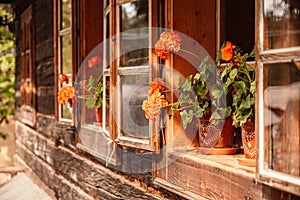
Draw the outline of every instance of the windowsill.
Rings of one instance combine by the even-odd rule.
[[[240,165],[236,157],[241,154],[229,155],[205,155],[201,153],[196,149],[177,148],[168,152],[168,157],[165,161],[170,164],[166,168],[160,169],[156,172],[155,184],[186,198],[193,199],[200,199],[204,198],[213,199],[261,199],[262,191],[262,185],[256,182],[256,171],[255,167],[251,167]]]
[[[255,174],[256,170],[255,167],[251,167],[239,164],[237,158],[237,156],[242,154],[224,155],[207,155],[200,153],[198,149],[192,149],[188,150],[185,148],[176,148],[169,152],[169,155],[172,156],[172,155],[177,157],[181,156],[183,158],[187,160],[191,160],[196,163],[201,162],[199,163],[205,164],[209,166],[218,167],[222,168],[222,170],[226,170],[233,171],[233,173],[246,175],[252,178],[255,178]]]
[[[102,127],[95,125],[91,124],[87,124],[82,126],[80,130],[78,130],[78,139],[79,143],[75,144],[77,148],[94,156],[100,161],[113,166],[117,165],[117,160],[114,143],[113,143],[109,137],[102,128]]]

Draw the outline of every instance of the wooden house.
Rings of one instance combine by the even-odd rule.
[[[38,182],[41,187],[48,190],[54,198],[61,199],[257,199],[299,199],[300,193],[300,45],[300,2],[295,0],[101,0],[16,0],[1,2],[11,3],[15,14],[16,57],[16,102],[15,106],[16,130],[16,162],[26,166],[28,173]],[[148,84],[155,78],[162,78],[171,89],[176,87],[179,77],[185,77],[196,72],[197,61],[189,55],[182,53],[169,54],[166,60],[159,58],[153,48],[162,31],[176,31],[182,35],[182,48],[203,56],[207,55],[214,61],[223,42],[230,41],[248,52],[255,48],[255,58],[249,63],[255,67],[256,83],[255,133],[257,154],[254,166],[246,166],[238,162],[237,155],[207,155],[199,152],[199,143],[197,135],[197,122],[193,121],[187,129],[182,129],[180,115],[170,115],[169,111],[163,111],[155,122],[145,118],[141,103],[147,98]],[[86,100],[78,98],[72,108],[69,103],[63,105],[58,103],[57,92],[66,84],[75,86],[79,82],[103,75],[103,104],[101,114],[103,119],[101,124],[97,124],[94,110],[85,106]],[[89,63],[95,56],[101,58],[96,69]],[[67,76],[68,83],[59,82],[63,76]],[[240,140],[236,134],[236,144]]]

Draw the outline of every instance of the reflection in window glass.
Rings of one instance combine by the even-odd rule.
[[[121,77],[122,97],[122,110],[121,121],[122,119],[121,129],[122,133],[126,136],[132,136],[132,137],[148,139],[149,137],[149,128],[148,123],[149,125],[148,119],[144,116],[144,112],[142,109],[142,103],[148,96],[148,74],[143,74],[139,75],[127,75]]]
[[[63,29],[67,28],[71,26],[71,0],[61,0],[61,29]]]
[[[300,1],[282,0],[264,0],[264,20],[265,28],[264,26],[265,31],[264,36],[264,49],[269,50],[267,49],[272,49],[289,47],[300,46]]]
[[[111,124],[109,116],[110,114],[110,106],[109,102],[110,104],[109,98],[110,100],[109,82],[110,78],[109,76],[105,76],[104,83],[105,86],[104,91],[105,89],[104,96],[105,101],[106,99],[105,106],[105,119],[104,117],[105,123],[105,130],[108,132],[110,132],[111,128]]]
[[[265,65],[264,72],[267,81],[264,86],[264,107],[265,118],[264,122],[267,135],[269,141],[267,154],[269,168],[296,176],[300,176],[300,156],[299,158],[300,150],[300,75],[300,62],[294,63],[285,63]]]
[[[71,34],[67,34],[67,35],[62,36],[62,42],[61,46],[62,50],[61,49],[62,53],[61,56],[62,56],[61,60],[62,64],[62,73],[67,74],[72,73],[72,62],[71,58],[72,56],[71,39]]]
[[[133,31],[127,32],[130,30],[135,30],[133,29],[148,27],[148,0],[140,0],[142,1],[137,1],[130,3],[123,4],[120,8],[120,12],[121,20],[120,25],[121,33],[127,31],[126,33],[122,34],[121,41],[121,47],[123,52],[122,57],[122,61],[121,66],[137,66],[149,63],[148,62],[148,32],[146,28],[142,31]]]
[[[106,25],[105,30],[105,38],[106,40],[104,42],[105,50],[104,54],[105,53],[104,67],[106,68],[110,68],[110,22],[109,18],[110,20],[110,16],[108,13],[106,16],[106,22],[105,20]]]

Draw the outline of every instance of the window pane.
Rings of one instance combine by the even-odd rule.
[[[67,28],[71,26],[71,0],[61,0],[61,29],[63,29]]]
[[[111,124],[109,116],[110,114],[110,106],[109,102],[110,104],[109,98],[110,100],[109,82],[110,78],[109,76],[105,76],[104,82],[105,80],[104,85],[107,87],[103,90],[105,91],[104,94],[104,99],[106,99],[105,116],[105,130],[108,132],[110,132],[111,128]]]
[[[106,23],[105,30],[105,39],[104,43],[105,49],[104,55],[105,53],[104,59],[105,57],[104,63],[104,67],[106,68],[110,68],[110,64],[109,66],[110,60],[110,14],[107,14],[105,18],[106,21],[104,22]]]
[[[241,0],[243,1],[237,0],[221,0],[220,18],[221,24],[220,23],[221,29],[220,39],[221,45],[225,41],[230,41],[235,44],[246,52],[251,52],[254,46],[254,32],[255,34],[254,27],[255,1],[251,0]]]
[[[71,34],[68,34],[61,37],[61,49],[62,53],[61,55],[62,69],[62,73],[67,74],[73,73],[72,72],[72,56],[71,39]]]
[[[264,66],[265,85],[264,86],[264,105],[265,119],[264,121],[266,134],[268,138],[265,138],[270,141],[267,147],[267,151],[268,167],[277,171],[278,171],[296,176],[300,176],[300,156],[299,158],[300,150],[300,75],[300,62],[290,63],[270,64]]]
[[[122,76],[121,78],[122,98],[121,96],[122,102],[121,126],[121,130],[125,136],[130,136],[138,138],[149,138],[149,128],[148,123],[149,125],[148,119],[144,116],[144,112],[142,109],[142,103],[148,96],[148,74],[142,74],[140,75],[130,75]]]
[[[279,48],[299,46],[300,44],[300,1],[290,0],[265,0],[264,3],[264,34],[264,49],[274,49]]]
[[[143,29],[143,31],[139,30],[140,31],[132,31],[122,34],[121,39],[121,47],[123,52],[122,57],[121,66],[137,66],[145,64],[148,64],[148,33],[147,29]],[[137,1],[130,3],[123,4],[120,8],[120,12],[121,19],[120,26],[121,32],[123,32],[139,28],[148,27],[148,0],[140,0],[142,1]],[[128,53],[124,52],[128,51]]]

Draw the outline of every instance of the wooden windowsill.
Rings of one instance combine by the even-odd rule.
[[[203,154],[196,148],[191,149],[181,148],[176,148],[169,152],[170,156],[174,155],[176,156],[180,156],[188,161],[189,160],[190,160],[196,163],[201,162],[199,163],[205,164],[209,166],[219,167],[223,169],[224,170],[228,170],[238,174],[248,176],[252,178],[255,178],[255,171],[256,173],[255,167],[247,166],[239,164],[237,157],[241,155],[242,154],[226,155],[207,155]]]
[[[244,166],[239,164],[236,158],[239,154],[231,155],[205,155],[200,153],[196,148],[192,149],[182,148],[178,148],[168,151],[166,161],[169,164],[164,168],[157,170],[154,182],[156,184],[179,195],[189,199],[262,199],[262,185],[256,181],[256,174],[255,167]]]

